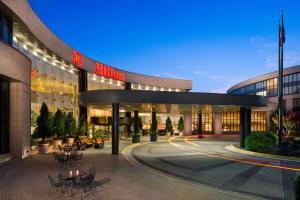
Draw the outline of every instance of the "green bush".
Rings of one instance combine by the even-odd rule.
[[[96,130],[94,133],[94,138],[105,138],[104,131],[100,130]]]
[[[266,152],[270,152],[275,145],[276,147],[276,141],[272,135],[264,133],[252,133],[252,134],[246,137],[245,144],[246,149],[252,151],[260,152],[264,153]]]
[[[272,140],[276,146],[277,144],[278,146],[278,135],[275,134],[270,132],[266,132],[268,133],[265,133],[265,136],[271,139],[272,139]],[[263,132],[262,134],[264,134]]]
[[[300,174],[297,174],[295,180],[294,184],[295,198],[296,200],[300,200]]]

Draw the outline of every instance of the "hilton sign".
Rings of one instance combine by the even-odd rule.
[[[96,63],[96,68],[95,73],[100,76],[104,76],[105,77],[110,78],[121,81],[125,81],[125,74],[122,72],[118,71],[113,68],[106,65],[100,63]],[[74,50],[73,49],[72,56],[72,60],[74,64],[78,67],[80,67],[84,64],[83,60],[83,56],[78,52]]]
[[[103,77],[111,78],[116,80],[125,81],[125,77],[124,73],[118,71],[114,69],[113,68],[100,63],[96,63],[96,74],[100,76],[105,76]]]

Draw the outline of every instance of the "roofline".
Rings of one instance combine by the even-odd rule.
[[[27,0],[20,0],[16,1],[6,0],[0,0],[14,15],[19,18],[22,23],[27,27],[30,32],[37,40],[51,51],[56,55],[60,57],[65,61],[72,64],[72,53],[74,49],[66,44],[61,40],[53,33],[48,28],[41,20],[33,10],[30,4]],[[131,72],[114,67],[117,70],[124,73],[126,82],[137,83],[145,85],[157,86],[158,87],[173,88],[185,90],[192,90],[192,81],[188,80],[168,78],[164,78]],[[104,64],[103,62],[97,61],[85,55],[81,54],[85,63],[79,68],[81,68],[91,73],[95,73],[96,71],[95,67],[96,63],[100,63]]]
[[[227,93],[230,93],[235,90],[249,85],[254,83],[270,79],[278,77],[278,71],[274,71],[269,73],[268,73],[254,77],[239,83],[235,85],[234,85],[227,90]],[[300,65],[295,65],[297,66],[287,67],[289,68],[284,68],[283,73],[283,75],[291,74],[295,73],[300,72]]]

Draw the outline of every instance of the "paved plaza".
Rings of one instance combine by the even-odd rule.
[[[108,143],[103,150],[89,148],[91,149],[84,151],[84,158],[80,164],[81,168],[87,170],[94,165],[97,168],[96,179],[110,178],[110,181],[101,188],[99,188],[94,196],[88,193],[83,195],[84,199],[114,199],[118,200],[159,199],[165,200],[170,199],[255,199],[293,199],[293,195],[290,187],[290,179],[296,173],[285,170],[279,170],[244,164],[233,161],[229,161],[217,159],[196,152],[189,149],[183,149],[172,145],[166,141],[153,144],[138,145],[129,152],[132,157],[147,168],[140,167],[131,162],[127,155],[125,158],[121,155],[111,155],[111,147]],[[13,160],[5,164],[0,165],[0,200],[37,199],[49,199],[48,194],[50,187],[47,175],[57,175],[57,169],[52,154],[46,155],[33,155],[21,161]],[[224,151],[222,146],[231,142],[212,142],[207,141],[200,144],[207,145],[202,150],[208,152]],[[130,141],[121,140],[121,149],[131,144]],[[68,194],[57,199],[72,199]],[[73,199],[80,199],[80,194],[75,194]],[[182,140],[175,143],[182,145]]]

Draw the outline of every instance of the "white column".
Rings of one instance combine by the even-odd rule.
[[[192,133],[192,115],[190,114],[185,114],[184,117],[184,133],[185,137],[187,135],[191,135]]]
[[[213,116],[213,133],[216,134],[222,134],[222,112],[215,112]]]

